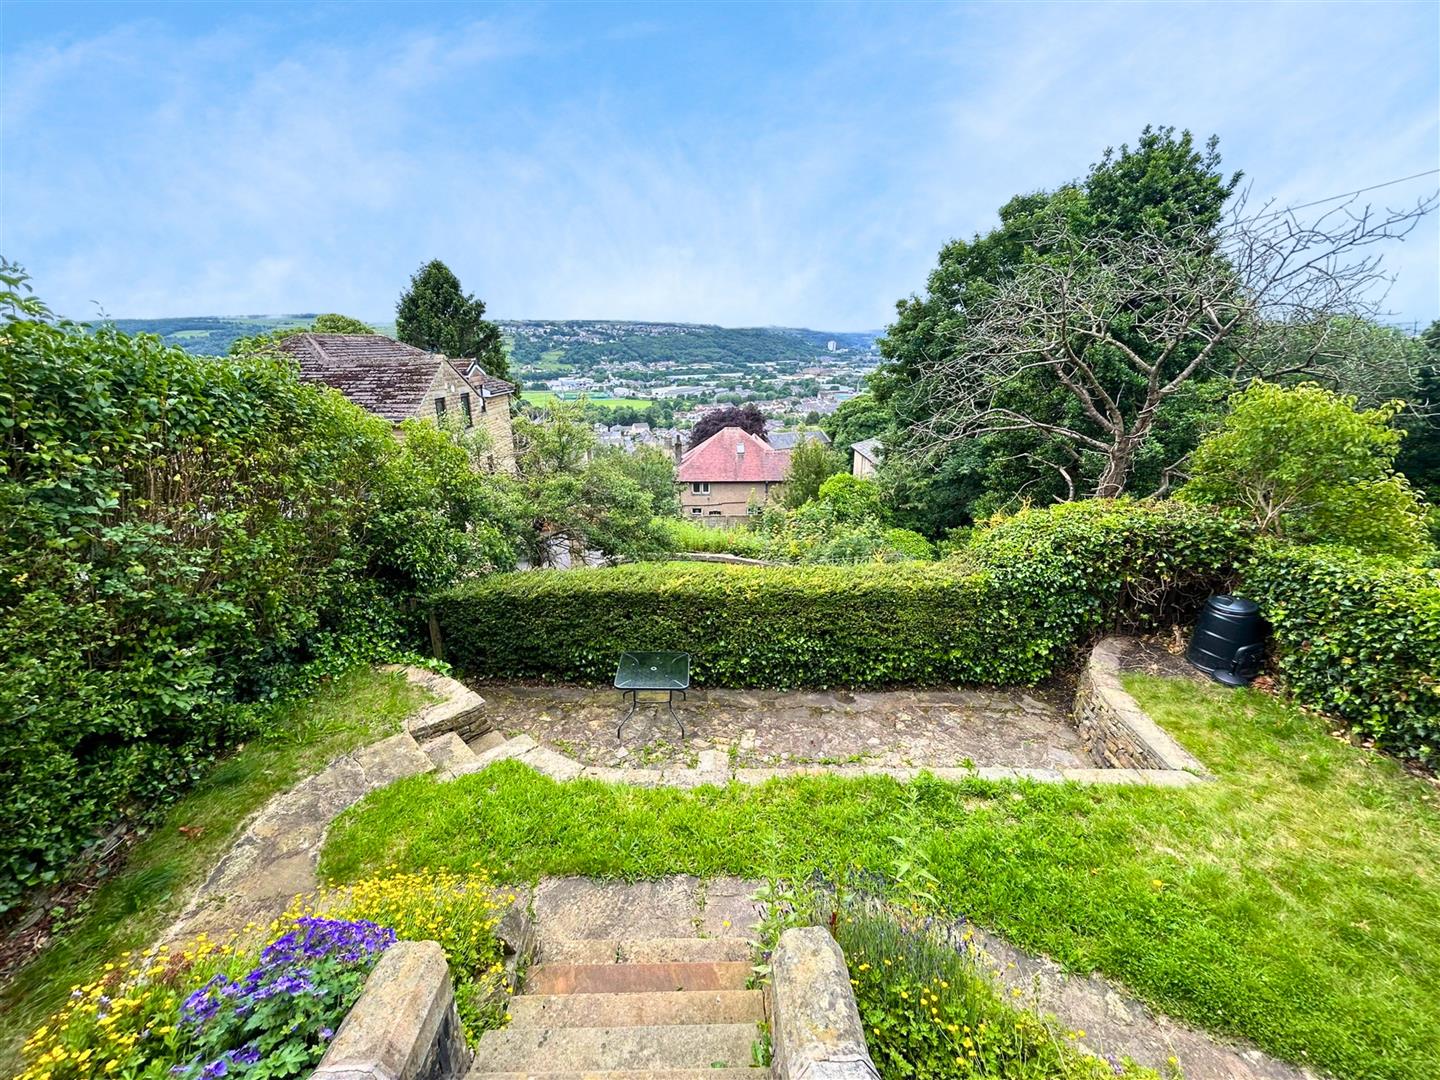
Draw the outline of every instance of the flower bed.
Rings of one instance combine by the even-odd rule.
[[[398,940],[438,940],[457,983],[457,1004],[469,1039],[498,1022],[497,994],[503,979],[500,944],[494,933],[501,901],[484,877],[421,873],[369,879],[350,887],[303,897],[266,934],[269,943],[257,952],[202,937],[183,951],[163,946],[107,966],[98,980],[72,989],[70,1000],[29,1037],[21,1080],[67,1080],[94,1077],[123,1077],[127,1080],[216,1080],[230,1076],[277,1080],[306,1075],[317,1065],[383,952]]]

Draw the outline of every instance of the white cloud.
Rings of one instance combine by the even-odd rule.
[[[650,72],[568,79],[620,56],[659,57],[686,44],[658,20],[620,23],[594,39],[532,13],[342,42],[306,26],[292,39],[253,19],[190,38],[151,22],[6,58],[3,216],[5,253],[27,264],[53,305],[80,315],[92,297],[116,315],[335,310],[386,318],[409,273],[428,257],[443,257],[503,317],[622,317],[870,329],[888,320],[895,298],[920,288],[944,240],[990,227],[1007,197],[1078,177],[1106,145],[1132,139],[1147,121],[1219,132],[1228,167],[1244,166],[1257,191],[1298,202],[1414,171],[1437,160],[1435,62],[1420,42],[1360,9],[1294,6],[997,6],[949,9],[844,9],[803,28],[806,53],[774,68],[734,63],[746,80],[647,82]],[[1420,320],[1433,315],[1440,240],[1431,221],[1390,258],[1402,279],[1391,300]]]

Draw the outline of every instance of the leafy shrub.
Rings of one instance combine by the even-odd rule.
[[[1273,631],[1277,668],[1298,700],[1344,720],[1352,729],[1391,751],[1433,762],[1440,758],[1440,570],[1406,566],[1394,560],[1362,556],[1348,549],[1271,544],[1261,546],[1244,570],[1242,592],[1258,602]]]
[[[755,567],[697,564],[639,564],[599,570],[497,575],[441,593],[435,606],[452,663],[474,674],[489,677],[609,678],[619,652],[628,649],[682,649],[692,652],[696,682],[732,686],[848,686],[1029,683],[1045,677],[1092,634],[1111,625],[1141,626],[1189,614],[1198,600],[1229,579],[1246,542],[1241,529],[1210,512],[1173,503],[1089,502],[1024,513],[978,535],[962,555],[942,563],[855,566]]]
[[[1191,478],[1181,492],[1182,499],[1234,509],[1261,534],[1307,542],[1343,544],[1371,553],[1415,557],[1429,547],[1424,506],[1394,466],[1403,433],[1391,425],[1402,404],[1398,401],[1370,411],[1357,410],[1354,396],[1340,395],[1311,383],[1289,388],[1257,382],[1235,397],[1220,430],[1202,441],[1191,458]]]
[[[886,550],[914,559],[926,560],[935,558],[935,547],[921,534],[912,530],[901,528],[884,529],[883,537]]]
[[[288,360],[260,351],[222,360],[197,357],[148,337],[55,323],[25,290],[23,273],[0,266],[0,519],[0,653],[7,658],[0,693],[0,779],[0,913],[13,905],[24,888],[56,880],[65,861],[114,821],[163,801],[204,772],[222,749],[262,728],[272,704],[353,663],[392,657],[415,625],[414,598],[469,573],[514,565],[512,509],[492,482],[472,473],[464,450],[431,425],[415,425],[401,444],[386,423],[330,392],[302,382]]]
[[[815,501],[830,508],[837,521],[853,524],[865,521],[880,521],[883,517],[880,486],[873,481],[857,477],[849,473],[838,473],[831,476],[821,484]]]
[[[795,509],[817,496],[822,486],[829,478],[846,470],[847,460],[844,454],[827,444],[816,439],[806,439],[790,452],[790,465],[786,480],[780,491],[780,503],[788,509]]]
[[[747,528],[716,528],[682,519],[656,518],[656,525],[664,537],[667,550],[671,552],[698,552],[732,554],[738,556],[762,559],[766,557],[766,547],[763,539]]]

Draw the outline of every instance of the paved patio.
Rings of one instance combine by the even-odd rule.
[[[968,689],[882,692],[787,692],[696,689],[675,709],[684,719],[688,736],[683,742],[664,705],[643,704],[625,728],[623,743],[617,742],[614,728],[624,712],[619,693],[609,688],[566,685],[527,686],[507,683],[475,685],[497,727],[509,735],[523,734],[586,765],[630,767],[694,766],[701,750],[725,750],[730,768],[767,768],[812,764],[859,764],[892,767],[937,767],[994,766],[1086,769],[1095,765],[1061,707],[1033,693]]]

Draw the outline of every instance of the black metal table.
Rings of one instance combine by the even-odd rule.
[[[638,652],[626,651],[621,654],[614,682],[615,688],[622,690],[622,701],[628,696],[631,706],[617,727],[617,741],[621,736],[624,726],[634,714],[638,706],[638,695],[642,692],[666,692],[669,710],[679,729],[683,739],[686,734],[684,725],[673,707],[674,694],[678,692],[685,701],[690,679],[690,654],[686,652],[660,651],[656,652]]]

